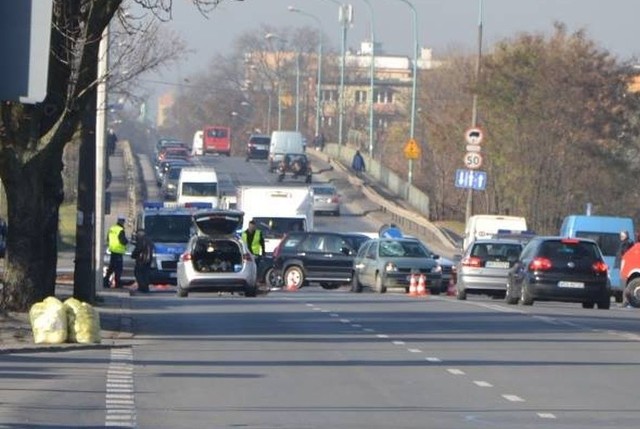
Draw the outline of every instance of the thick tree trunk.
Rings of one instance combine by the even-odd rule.
[[[57,264],[58,210],[62,199],[61,154],[46,150],[30,160],[20,168],[12,168],[9,173],[5,172],[3,179],[7,196],[8,222],[7,251],[2,293],[0,297],[0,307],[10,311],[27,311],[31,304],[54,294]]]

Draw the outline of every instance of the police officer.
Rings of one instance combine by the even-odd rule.
[[[110,252],[110,261],[103,281],[103,285],[106,289],[110,287],[110,283],[109,279],[113,273],[115,282],[115,288],[122,288],[121,277],[123,269],[123,256],[126,251],[126,246],[128,243],[126,236],[124,227],[126,219],[123,215],[119,215],[117,219],[117,223],[108,230],[107,240],[108,248]]]
[[[265,253],[265,244],[264,237],[261,230],[257,229],[255,221],[251,220],[248,225],[247,229],[242,233],[242,239],[246,244],[250,251],[256,258],[257,263]]]

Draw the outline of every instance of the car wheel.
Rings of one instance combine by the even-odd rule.
[[[256,297],[257,295],[257,289],[254,285],[253,287],[248,287],[244,289],[244,296],[247,297]]]
[[[188,296],[188,291],[184,289],[179,286],[177,288],[177,296],[183,298]]]
[[[614,296],[615,298],[615,302],[618,303],[622,303],[623,301],[623,293],[621,292],[615,292]]]
[[[284,286],[287,287],[293,286],[297,288],[302,287],[304,280],[304,274],[301,268],[297,266],[291,266],[285,271],[284,278]]]
[[[630,305],[635,308],[640,307],[640,278],[635,278],[630,281],[624,292]]]
[[[511,286],[508,282],[506,286],[505,299],[506,303],[510,305],[514,305],[518,303],[518,298],[513,296],[513,291]]]
[[[466,300],[467,298],[467,294],[466,289],[462,289],[458,288],[456,290],[456,299],[459,300]]]
[[[351,291],[355,293],[362,293],[363,289],[363,285],[360,283],[358,275],[354,271],[352,278],[352,280]]]
[[[384,284],[382,276],[380,274],[376,274],[375,281],[375,290],[376,292],[381,294],[386,293],[387,289],[387,288]]]
[[[593,309],[595,305],[594,302],[583,302],[582,304],[582,308],[589,309]]]
[[[529,306],[533,305],[534,300],[532,298],[527,286],[523,285],[522,287],[520,299],[519,301],[521,305]]]
[[[271,288],[281,287],[282,282],[276,272],[273,268],[270,268],[266,271],[265,276],[265,282],[268,287]]]

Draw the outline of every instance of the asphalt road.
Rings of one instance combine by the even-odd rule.
[[[56,351],[36,350],[0,355],[0,428],[138,427],[143,428],[373,428],[480,428],[529,429],[638,428],[640,409],[635,400],[640,378],[639,312],[612,307],[609,311],[582,308],[579,304],[537,303],[531,307],[508,306],[501,301],[474,296],[463,302],[447,297],[414,298],[395,291],[382,295],[305,287],[296,292],[277,291],[258,297],[196,293],[183,300],[170,291],[129,298],[134,338],[114,340],[113,345]],[[364,214],[371,209],[356,190],[345,185],[345,216],[316,218],[318,229],[376,231],[384,218]],[[214,157],[204,160],[218,166],[229,184],[262,183],[270,178],[263,163]],[[328,172],[317,180],[343,180]]]

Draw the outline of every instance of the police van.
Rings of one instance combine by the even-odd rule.
[[[126,285],[135,282],[134,272],[135,262],[131,257],[131,253],[135,244],[135,232],[140,229],[144,230],[147,236],[154,244],[154,259],[151,266],[150,279],[150,284],[176,284],[177,262],[180,255],[186,250],[186,245],[194,231],[193,229],[192,216],[197,210],[213,208],[211,203],[206,203],[197,202],[182,204],[171,202],[144,202],[142,211],[137,215],[132,233],[132,239],[123,260],[123,267],[122,282]]]

